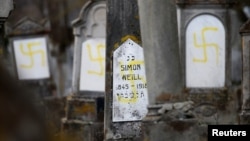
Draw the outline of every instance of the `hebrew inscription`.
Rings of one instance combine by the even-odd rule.
[[[129,121],[133,121],[140,120],[147,115],[147,111],[148,98],[147,91],[147,84],[145,70],[145,66],[143,52],[143,48],[131,40],[129,39],[122,44],[119,48],[114,51],[113,58],[113,122]]]

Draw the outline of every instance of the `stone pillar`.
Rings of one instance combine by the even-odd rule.
[[[242,37],[242,55],[243,61],[242,68],[243,66],[242,85],[242,105],[241,110],[242,110],[240,115],[241,119],[240,122],[243,124],[249,124],[250,122],[250,78],[249,80],[250,76],[250,20],[247,21],[247,22],[243,24],[240,30],[240,33]]]
[[[105,105],[105,131],[104,137],[105,141],[121,140],[133,141],[137,141],[141,140],[142,132],[141,125],[141,121],[147,112],[147,106],[148,102],[146,86],[147,87],[145,72],[145,65],[143,51],[143,46],[141,46],[141,42],[138,7],[137,0],[107,0],[107,40],[106,63],[106,82]]]
[[[168,99],[172,95],[178,95],[182,93],[183,87],[181,68],[181,62],[179,56],[178,39],[177,20],[177,16],[175,2],[172,0],[156,0],[152,2],[151,0],[138,0],[140,17],[140,21],[142,37],[142,44],[144,48],[145,59],[146,67],[146,73],[148,82],[148,86],[149,100],[150,104],[162,103]]]

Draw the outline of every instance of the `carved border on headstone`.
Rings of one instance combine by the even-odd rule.
[[[95,21],[89,17],[93,16],[95,11],[100,8],[104,8],[104,6],[106,10],[106,1],[104,0],[90,0],[83,6],[79,14],[78,18],[72,21],[73,33],[75,37],[74,46],[75,46],[74,51],[74,57],[73,74],[72,87],[72,91],[73,93],[77,93],[79,92],[80,76],[81,56],[82,49],[81,49],[83,41],[84,41],[89,38],[93,37],[93,35],[91,33],[94,28],[95,25],[96,27]],[[94,95],[92,91],[91,93],[89,90],[88,94],[94,97],[95,93]],[[91,28],[89,28],[88,29],[89,23]],[[85,96],[87,95],[86,93]]]
[[[50,30],[50,23],[48,19],[43,19],[39,21],[31,18],[29,17],[25,17],[20,20],[12,27],[7,23],[6,24],[5,31],[7,36],[27,35],[35,34],[48,33]]]
[[[92,16],[93,15],[88,15],[90,14],[94,14],[89,12],[92,12],[90,11],[93,7],[94,9],[103,8],[103,5],[99,5],[97,4],[98,2],[103,3],[106,1],[104,0],[91,0],[89,1],[85,4],[81,10],[79,15],[78,18],[72,21],[72,25],[74,29],[73,30],[74,35],[77,36],[81,36],[82,32],[81,32],[83,28],[86,28],[87,24],[87,22],[88,18]],[[88,37],[92,35],[89,34],[89,31],[92,29],[86,29],[87,31],[86,30],[86,35],[84,36]],[[90,20],[92,21],[88,21],[92,24],[94,24],[94,21]],[[91,10],[93,11],[95,11],[95,10]]]
[[[227,9],[227,7],[223,7],[223,5],[222,4],[218,5],[214,6],[213,4],[207,5],[197,5],[195,6],[190,4],[190,7],[180,7],[180,15],[179,26],[180,24],[179,31],[180,35],[179,39],[180,45],[179,44],[180,49],[180,53],[183,69],[182,73],[183,73],[185,85],[184,86],[185,89],[184,92],[193,93],[209,93],[213,92],[218,93],[223,93],[227,91],[227,87],[229,87],[231,83],[231,79],[230,75],[231,73],[229,67],[230,69],[230,49],[228,41],[229,41],[229,35],[228,37],[229,31],[228,19],[227,15],[226,17],[224,16],[228,14]],[[203,14],[207,14],[212,15],[219,19],[222,23],[225,29],[226,35],[225,43],[226,49],[225,68],[226,66],[225,73],[225,87],[221,88],[187,88],[186,85],[186,58],[185,54],[186,48],[185,44],[186,40],[186,30],[189,23],[196,17]],[[214,11],[213,7],[219,7],[218,6],[222,8],[217,11]],[[177,1],[177,5],[180,6],[179,4]]]

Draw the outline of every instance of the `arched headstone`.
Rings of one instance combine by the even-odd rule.
[[[231,24],[227,22],[229,18],[228,11],[230,5],[234,4],[234,2],[228,1],[222,1],[218,2],[210,0],[208,1],[204,0],[198,1],[188,1],[176,0],[178,7],[178,19],[179,39],[181,54],[183,70],[185,89],[192,93],[214,92],[217,91],[217,92],[227,90],[231,83],[231,74],[230,70],[231,62],[230,56],[231,48],[229,42],[229,24]]]
[[[226,44],[225,46],[226,41],[225,30],[224,26],[220,20],[216,17],[212,15],[208,14],[201,14],[201,15],[194,17],[187,26],[186,31],[186,61],[186,88],[223,88],[225,85],[225,80],[226,74],[225,76],[226,56]]]
[[[51,47],[50,41],[48,37],[48,34],[50,30],[50,25],[48,20],[44,19],[40,21],[35,20],[28,17],[25,17],[20,20],[13,26],[11,26],[6,23],[6,36],[9,38],[10,58],[13,64],[11,69],[15,71],[13,73],[17,80],[18,80],[22,83],[27,84],[30,86],[37,86],[33,89],[37,89],[38,93],[41,97],[56,97],[56,94],[51,91],[50,87],[53,82],[50,66],[50,55],[49,50],[50,52]]]
[[[74,55],[73,72],[73,92],[78,94],[82,93],[85,97],[87,95],[92,96],[96,95],[99,96],[104,96],[103,94],[105,90],[105,51],[106,45],[105,47],[106,27],[106,2],[103,0],[98,1],[91,1],[86,4],[81,11],[79,17],[73,23],[74,32],[75,38]]]
[[[72,89],[72,95],[68,95],[66,110],[66,117],[62,119],[63,129],[64,130],[70,129],[72,126],[76,131],[75,124],[85,129],[83,132],[84,136],[84,140],[93,140],[91,139],[99,140],[103,139],[104,97],[105,85],[105,51],[106,47],[105,43],[106,33],[106,0],[89,0],[83,7],[80,12],[79,17],[72,22],[74,38],[74,45],[73,66]]]

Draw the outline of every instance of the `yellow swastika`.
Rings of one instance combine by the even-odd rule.
[[[31,69],[33,66],[34,68],[34,55],[38,55],[37,54],[41,55],[41,66],[45,66],[45,54],[44,50],[32,50],[32,47],[36,46],[40,46],[42,44],[39,42],[30,42],[32,43],[27,43],[27,50],[26,52],[22,43],[20,45],[20,50],[23,55],[29,57],[30,59],[30,63],[28,64],[22,64],[21,66],[22,68]]]
[[[104,64],[105,59],[101,54],[101,49],[105,49],[105,45],[101,44],[98,44],[97,47],[97,53],[98,55],[95,59],[92,54],[93,54],[92,50],[91,49],[91,45],[89,44],[87,44],[88,53],[89,55],[90,61],[95,62],[97,62],[98,63],[100,67],[100,71],[89,70],[88,73],[91,74],[97,75],[100,76],[104,76],[105,71]]]
[[[119,95],[118,96],[118,101],[124,103],[136,103],[138,101],[138,97],[137,96],[133,96],[133,98],[125,98]],[[140,65],[144,64],[144,61],[129,61],[127,65],[136,65],[140,64]],[[131,87],[133,85],[135,86],[135,80],[126,80],[129,81]],[[137,88],[135,87],[132,87],[132,93],[135,93],[133,94],[137,93]],[[146,83],[146,81],[144,77],[141,77],[141,81],[144,83]],[[131,70],[128,70],[129,74],[134,74],[134,72],[131,68]],[[123,65],[125,64],[123,62],[119,62],[120,66]],[[124,75],[124,71],[120,71],[120,74],[123,75]]]
[[[203,49],[203,56],[205,56],[201,59],[193,58],[193,62],[195,62],[206,63],[208,60],[207,51],[207,47],[214,47],[216,51],[216,62],[218,65],[219,48],[218,44],[214,43],[208,43],[206,42],[205,33],[208,31],[214,31],[214,32],[218,31],[218,28],[216,27],[204,27],[201,32],[202,34],[202,43],[200,44],[197,43],[197,38],[196,33],[193,34],[194,44],[194,45],[196,48],[200,48]]]

